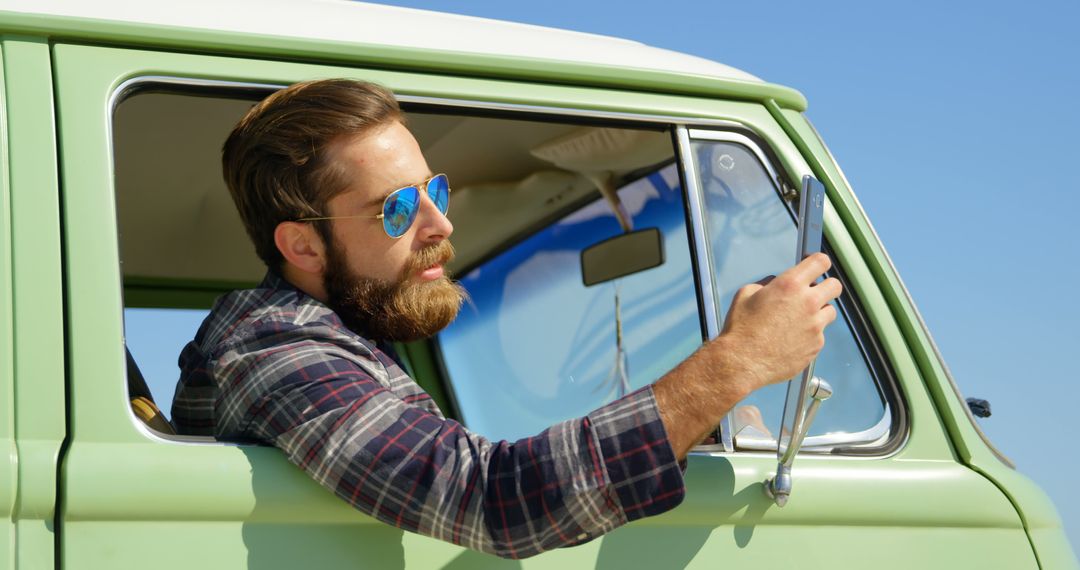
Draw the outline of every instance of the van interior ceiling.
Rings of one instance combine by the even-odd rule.
[[[577,206],[600,197],[602,192],[617,212],[612,190],[635,176],[637,172],[675,159],[668,131],[552,121],[534,116],[525,119],[473,114],[458,110],[413,108],[406,105],[407,120],[433,171],[449,175],[453,193],[448,215],[455,226],[453,240],[458,254],[450,270],[466,269]],[[220,147],[232,127],[254,103],[249,94],[237,98],[219,94],[145,91],[120,101],[113,119],[114,161],[123,279],[152,280],[182,288],[187,284],[254,284],[265,272],[249,241],[221,178]]]

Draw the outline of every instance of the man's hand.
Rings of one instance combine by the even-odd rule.
[[[807,258],[797,265],[764,284],[752,284],[742,287],[736,294],[729,309],[721,335],[728,340],[728,357],[736,359],[750,385],[748,392],[766,385],[790,379],[804,370],[824,346],[824,328],[836,319],[837,312],[830,302],[838,297],[843,289],[836,278],[829,278],[814,286],[814,281],[831,267],[831,261],[825,254],[819,253]]]
[[[815,285],[814,281],[831,267],[831,259],[818,252],[773,279],[745,286],[735,295],[720,335],[706,344],[656,383],[654,391],[672,447],[680,459],[741,400],[760,387],[790,379],[806,367],[824,346],[824,328],[836,319],[836,311],[829,303],[840,295],[842,288],[837,278],[829,278]]]

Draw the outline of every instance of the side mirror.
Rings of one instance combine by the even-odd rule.
[[[658,228],[648,228],[621,234],[590,246],[581,252],[582,279],[585,286],[590,286],[656,267],[664,263],[662,236]]]
[[[986,418],[991,416],[991,409],[990,402],[984,399],[974,398],[968,397],[966,402],[973,415],[980,418]]]

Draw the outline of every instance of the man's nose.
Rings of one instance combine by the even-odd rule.
[[[418,236],[421,240],[428,242],[436,242],[449,237],[453,231],[453,226],[447,216],[441,212],[431,199],[426,192],[421,192],[420,210],[417,214],[416,220]]]

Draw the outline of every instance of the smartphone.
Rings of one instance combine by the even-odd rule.
[[[825,190],[821,182],[811,176],[803,176],[799,204],[799,212],[797,232],[797,246],[796,263],[821,250],[822,241],[823,213]],[[779,463],[789,465],[798,449],[791,447],[791,440],[793,435],[803,429],[801,425],[808,403],[807,389],[814,372],[815,360],[811,362],[799,377],[788,382],[788,393],[786,398],[778,440],[777,454]]]
[[[814,253],[821,251],[823,224],[823,210],[825,191],[823,184],[812,176],[807,175],[802,178],[802,190],[800,194],[797,233],[797,254],[795,262],[798,263]]]

